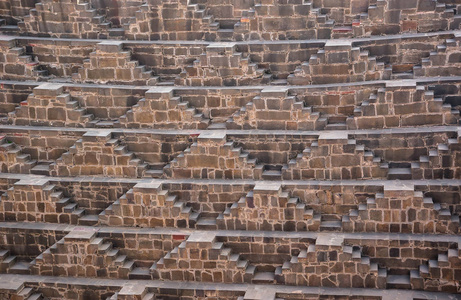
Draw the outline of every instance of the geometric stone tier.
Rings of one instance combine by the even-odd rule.
[[[195,1],[187,1],[183,0],[179,1],[149,0],[143,3],[135,13],[135,15],[129,23],[124,25],[126,38],[136,40],[219,40],[221,37],[217,31],[219,28],[219,23],[215,22],[212,15],[207,14],[206,2],[192,3]]]
[[[298,197],[290,197],[289,193],[282,191],[282,187],[280,183],[261,182],[256,184],[251,192],[229,207],[219,216],[216,221],[219,229],[234,230],[290,231],[318,231],[320,224],[320,215],[315,215],[313,210],[306,208],[306,204],[302,203]]]
[[[149,128],[194,129],[206,129],[211,121],[207,119],[193,107],[189,107],[188,101],[181,101],[181,97],[175,97],[173,91],[173,87],[158,87],[149,89],[145,94],[145,98],[141,99],[131,109],[127,111],[125,115],[121,116],[117,127],[132,128]]]
[[[256,163],[256,159],[250,159],[247,153],[243,152],[241,147],[235,147],[233,142],[227,142],[227,138],[225,133],[217,131],[208,131],[200,134],[197,139],[197,142],[193,144],[164,167],[164,172],[168,178],[191,178],[214,179],[249,179],[259,175],[253,175]]]
[[[460,45],[461,35],[457,32],[455,35],[455,39],[446,39],[444,44],[437,46],[435,51],[431,52],[428,58],[421,59],[421,66],[415,66],[413,70],[415,78],[419,77],[442,76],[461,76],[461,56]]]
[[[426,87],[417,85],[416,81],[406,81],[404,82],[398,82],[386,83],[386,87],[378,89],[377,94],[370,95],[369,99],[354,109],[354,117],[347,117],[346,124],[348,129],[372,129],[370,128],[396,127],[434,125],[442,125],[457,124],[459,117],[459,111],[452,108],[450,104],[444,104],[442,98],[434,98],[434,91],[427,90]]]
[[[243,53],[237,51],[237,45],[234,43],[216,43],[206,47],[206,52],[201,55],[199,59],[194,61],[192,65],[185,67],[185,69],[175,80],[175,85],[200,86],[234,86],[267,84],[271,81],[272,75],[266,73],[265,69],[260,69],[256,63],[251,63],[249,58],[243,56]]]
[[[99,219],[102,225],[115,226],[157,227],[194,228],[197,220],[200,214],[193,211],[191,207],[185,205],[186,203],[178,200],[177,196],[169,195],[168,191],[162,189],[162,184],[157,182],[148,182],[137,184],[99,215]]]
[[[56,186],[51,184],[47,179],[32,179],[28,180],[24,179],[15,183],[14,186],[1,196],[0,215],[0,220],[21,222],[25,221],[32,222],[42,222],[93,225],[97,223],[98,219],[90,215],[86,215],[86,210],[82,208],[70,198],[64,196],[63,192],[58,190]]]
[[[96,175],[114,177],[140,177],[149,176],[149,166],[143,161],[136,157],[133,152],[128,151],[127,146],[122,144],[120,140],[112,137],[112,132],[97,131],[89,131],[84,134],[80,140],[76,141],[74,145],[55,162],[51,164],[49,174],[52,176],[69,176]]]
[[[90,58],[85,60],[82,67],[77,71],[79,72],[72,75],[73,80],[77,82],[105,83],[114,84],[149,85],[155,85],[158,81],[158,77],[152,76],[152,71],[148,71],[144,65],[139,65],[139,61],[132,60],[130,51],[124,51],[122,42],[112,41],[106,41],[96,44],[96,50],[90,53]]]
[[[460,178],[461,174],[460,161],[461,141],[450,137],[447,142],[438,144],[435,148],[427,148],[427,155],[421,155],[417,161],[408,157],[405,161],[384,162],[382,158],[376,155],[370,150],[365,150],[365,145],[356,145],[356,140],[348,138],[347,132],[336,131],[320,133],[318,141],[314,142],[295,158],[282,167],[282,178],[286,180],[313,179],[323,179],[328,180],[347,179],[383,178],[392,179],[429,179]]]
[[[317,54],[310,57],[309,62],[304,63],[295,70],[294,73],[288,76],[288,83],[292,85],[321,84],[336,83],[357,82],[384,79],[389,79],[390,75],[390,70],[384,70],[384,63],[378,63],[375,57],[369,57],[368,51],[361,51],[359,47],[353,47],[351,41],[345,40],[328,40],[325,45],[323,50],[319,50]]]
[[[72,101],[71,96],[63,93],[63,84],[45,83],[33,89],[33,94],[29,95],[26,101],[21,102],[14,112],[9,113],[8,117],[10,123],[17,125],[46,126],[54,126],[61,127],[65,126],[76,127],[83,127],[95,117],[91,114],[87,114],[86,109],[80,107],[78,101]]]
[[[455,15],[456,6],[451,4],[459,3],[455,1],[426,0],[414,1],[400,1],[370,1],[366,13],[361,14],[360,19],[361,23],[358,27],[357,34],[362,35],[377,35],[410,32],[423,32],[440,31],[458,29],[461,21],[460,15]]]
[[[293,256],[291,260],[284,263],[278,280],[288,285],[300,285],[332,287],[375,288],[385,288],[387,279],[387,271],[376,263],[372,262],[369,256],[363,255],[360,247],[345,245],[343,238],[332,236],[321,236],[316,239],[315,244],[310,244],[305,250],[301,250],[297,256]]]
[[[329,16],[322,13],[320,9],[314,7],[313,1],[297,1],[290,5],[274,0],[260,2],[247,11],[243,11],[240,21],[234,25],[234,40],[257,40],[261,39],[266,40],[299,39],[329,39],[334,25],[334,20],[329,19]]]
[[[434,203],[432,197],[425,197],[421,191],[415,191],[413,185],[397,182],[384,183],[384,193],[377,193],[374,198],[370,197],[366,199],[366,204],[359,204],[357,209],[351,209],[348,215],[342,217],[342,229],[347,232],[391,232],[414,233],[446,233],[455,234],[459,232],[460,222],[460,217],[457,215],[452,215],[449,209],[444,207],[439,203]]]
[[[365,150],[364,145],[357,145],[355,140],[348,138],[347,132],[339,132],[321,133],[317,142],[314,142],[299,155],[282,168],[282,175],[285,180],[310,179],[311,178],[328,180],[343,179],[372,178],[382,178],[387,176],[387,169],[381,166],[381,158],[374,156],[373,152]]]
[[[16,39],[12,37],[8,37],[0,36],[0,78],[4,80],[44,80],[48,74],[48,71],[39,64],[33,56],[27,55],[25,47],[18,47],[16,44]]]
[[[150,269],[153,279],[168,280],[211,282],[242,283],[250,283],[255,276],[256,268],[238,254],[233,254],[231,249],[224,246],[224,243],[216,241],[216,234],[205,232],[194,232],[186,240],[176,247],[153,265]]]
[[[35,4],[35,8],[30,9],[30,14],[24,17],[23,22],[19,22],[19,28],[21,32],[32,35],[47,36],[62,38],[87,38],[91,39],[100,38],[115,37],[123,35],[124,30],[119,28],[112,28],[111,22],[108,22],[103,15],[98,15],[97,10],[93,8],[90,3],[68,0],[51,1],[53,0],[40,0],[41,2]]]
[[[325,119],[320,119],[320,113],[316,112],[312,112],[312,107],[306,107],[302,101],[298,101],[296,96],[288,96],[288,89],[285,87],[270,87],[262,89],[259,96],[254,97],[252,101],[235,113],[226,123],[227,129],[242,129],[246,130],[251,129],[274,130],[318,130],[325,128]]]
[[[31,263],[31,273],[37,275],[66,276],[101,277],[114,278],[128,278],[134,266],[134,261],[128,259],[126,255],[123,255],[118,248],[114,248],[113,242],[105,242],[103,238],[97,237],[98,229],[92,228],[76,227],[72,231],[41,254]]]

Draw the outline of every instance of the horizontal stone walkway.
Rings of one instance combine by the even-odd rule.
[[[104,233],[134,235],[188,235],[194,232],[205,232],[209,234],[224,237],[252,237],[256,238],[260,237],[275,238],[300,239],[316,239],[320,237],[330,237],[332,234],[325,232],[292,232],[270,231],[255,231],[225,230],[206,230],[170,228],[145,228],[123,227],[97,227],[99,233]],[[461,243],[461,236],[457,235],[439,234],[415,234],[393,233],[335,233],[335,236],[347,240],[382,240],[415,241],[424,241],[454,243]],[[69,232],[77,227],[82,228],[95,229],[95,227],[70,225],[64,224],[42,223],[10,222],[0,222],[0,229],[35,230],[39,230]]]
[[[424,33],[406,33],[382,36],[375,36],[360,38],[351,38],[347,39],[354,43],[363,44],[374,42],[383,42],[391,40],[395,40],[414,39],[431,37],[441,35],[447,35],[461,33],[461,30],[449,30],[447,31],[439,31]],[[107,39],[108,42],[112,41],[121,42],[128,44],[159,45],[204,45],[221,44],[224,42],[197,41],[179,40],[158,40],[152,41],[130,40],[113,40]],[[0,38],[12,38],[22,40],[26,40],[31,42],[36,41],[50,41],[60,43],[64,43],[69,42],[75,45],[97,43],[102,41],[98,39],[53,38],[41,37],[15,36],[16,35],[1,36],[0,34]],[[309,40],[260,40],[238,41],[229,42],[237,45],[260,44],[270,45],[283,44],[297,44],[301,43],[316,46],[320,43],[324,43],[329,40],[323,39],[311,39]]]
[[[136,280],[136,284],[154,288],[192,290],[200,290],[239,291],[243,292],[251,290],[279,293],[306,294],[328,296],[337,296],[376,297],[381,296],[383,300],[423,299],[445,300],[452,299],[461,299],[461,295],[456,295],[441,293],[435,293],[419,291],[403,290],[385,290],[361,288],[333,288],[278,286],[238,284],[197,283],[191,282],[174,282],[150,280]],[[80,285],[98,287],[110,286],[121,287],[130,280],[105,279],[95,278],[61,277],[47,276],[20,275],[0,274],[0,291],[11,290],[16,290],[20,288],[22,284],[27,283],[42,285],[52,285],[56,286],[63,285]]]

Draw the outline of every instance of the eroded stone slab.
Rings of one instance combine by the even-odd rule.
[[[319,145],[332,144],[347,144],[348,140],[348,134],[347,132],[339,131],[332,131],[330,132],[324,132],[320,133],[318,140]]]
[[[96,235],[99,230],[98,228],[80,227],[76,227],[68,234],[63,238],[67,241],[89,241],[96,236]]]
[[[274,182],[257,182],[253,190],[254,192],[261,193],[273,193],[277,192],[281,190],[282,186],[280,183]]]

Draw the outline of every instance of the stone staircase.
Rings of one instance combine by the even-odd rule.
[[[120,38],[124,36],[124,28],[114,28],[111,22],[106,20],[105,16],[98,14],[96,9],[93,8],[90,2],[74,2],[70,0],[64,0],[60,1],[61,6],[56,6],[53,1],[47,0],[41,0],[41,2],[35,4],[35,8],[31,9],[29,15],[24,17],[23,21],[18,23],[20,32],[36,35],[41,35],[45,34],[52,37],[67,38],[110,39]]]
[[[455,15],[456,6],[451,3],[444,3],[441,1],[425,1],[418,4],[414,2],[410,2],[402,4],[397,2],[394,3],[386,1],[374,0],[369,2],[368,13],[361,13],[360,22],[356,30],[357,36],[376,35],[386,34],[388,32],[421,32],[440,31],[454,29],[459,29],[460,20],[459,15]],[[390,16],[400,15],[398,22]]]
[[[350,288],[369,287],[382,288],[385,286],[387,278],[387,271],[376,263],[372,262],[369,256],[363,255],[361,247],[345,245],[342,237],[330,238],[323,234],[322,236],[317,238],[315,244],[311,244],[305,249],[300,249],[298,255],[292,256],[291,260],[284,263],[278,276],[276,281],[291,285],[303,285],[303,282],[311,282],[314,280],[326,280],[327,275],[332,283],[339,287]],[[347,266],[354,269],[354,278],[353,282],[342,270]],[[319,274],[304,271],[308,268],[322,268],[329,271]],[[365,276],[373,273],[372,279],[365,284]],[[339,280],[339,276],[334,276],[335,273],[340,273],[344,275],[343,280]]]
[[[97,236],[97,229],[86,229],[82,227],[76,227],[72,231],[41,254],[31,263],[31,268],[32,274],[39,274],[45,270],[51,269],[51,275],[58,276],[56,266],[61,266],[61,271],[78,276],[97,277],[100,273],[110,278],[121,278],[128,279],[130,273],[135,267],[135,262],[128,259],[126,255],[122,254],[118,248],[114,247],[113,242],[108,242]]]
[[[303,63],[301,66],[297,67],[293,74],[289,75],[287,79],[289,84],[294,85],[323,84],[336,83],[357,82],[384,79],[389,79],[390,75],[390,71],[385,69],[384,63],[377,62],[375,57],[370,57],[368,51],[363,51],[358,47],[353,47],[352,42],[348,40],[328,40],[325,44],[324,49],[318,50],[317,54],[311,56],[308,62]]]
[[[237,52],[237,45],[234,43],[215,43],[206,47],[206,52],[201,54],[200,58],[194,61],[192,65],[186,66],[175,81],[175,85],[200,86],[232,86],[255,85],[268,84],[272,79],[272,74],[267,74],[266,69],[260,68],[257,64],[250,61],[249,57],[245,57],[242,52]]]
[[[362,129],[390,127],[423,126],[426,125],[442,125],[457,124],[459,119],[459,111],[455,109],[448,103],[444,103],[443,99],[435,96],[433,91],[424,86],[419,85],[415,81],[387,83],[385,88],[379,88],[376,94],[371,94],[368,100],[363,102],[354,109],[354,116],[346,118],[347,129]]]
[[[37,164],[37,161],[31,158],[30,154],[23,153],[21,148],[13,142],[9,141],[7,137],[3,136],[0,136],[0,164],[2,172],[9,173],[20,173],[24,174],[33,173],[32,170]]]
[[[234,142],[228,142],[226,134],[219,131],[209,131],[201,133],[198,137],[197,141],[171,161],[169,164],[164,167],[164,172],[168,178],[185,178],[234,179],[253,178],[253,175],[257,160],[249,157],[249,153],[243,151],[242,147],[236,147]],[[207,172],[202,172],[202,168],[206,168]]]
[[[313,1],[300,1],[294,10],[292,6],[276,1],[266,1],[264,2],[258,1],[248,10],[243,12],[239,22],[234,25],[234,40],[255,40],[260,39],[267,40],[290,39],[329,39],[334,25],[334,20],[331,20],[328,15],[324,14],[322,8],[314,8]]]
[[[87,123],[95,119],[93,115],[87,113],[86,109],[80,107],[78,101],[73,101],[69,93],[63,93],[63,86],[59,84],[45,83],[33,89],[33,94],[30,94],[26,101],[22,101],[16,109],[8,114],[8,119],[9,123],[16,125],[43,126],[54,126],[61,127],[65,126],[76,127],[85,127]]]
[[[72,79],[77,82],[121,84],[142,85],[156,85],[159,80],[159,76],[153,76],[152,71],[147,70],[146,66],[138,64],[140,61],[132,60],[131,55],[131,51],[123,50],[124,42],[112,41],[106,41],[96,44],[96,50],[90,53],[90,58],[85,60],[82,68],[72,75]]]
[[[208,9],[205,4],[190,0],[184,1],[180,1],[162,0],[154,5],[147,3],[143,3],[135,14],[131,21],[123,26],[126,31],[126,35],[129,39],[142,40],[202,40],[202,39],[214,41],[228,39],[229,34],[220,29],[219,22],[215,21],[213,16],[208,13]]]
[[[426,263],[421,264],[418,270],[411,270],[409,277],[404,279],[410,280],[412,290],[413,289],[420,289],[429,288],[437,290],[441,290],[440,283],[442,281],[445,289],[449,286],[455,289],[458,288],[458,283],[453,276],[453,272],[460,269],[459,268],[461,261],[461,253],[458,247],[449,249],[445,252],[438,254],[436,259],[431,259]]]
[[[22,287],[14,296],[13,300],[43,300],[48,299],[44,297],[42,293],[41,293],[35,289],[30,287]]]
[[[290,160],[282,169],[282,175],[284,180],[292,180],[307,179],[312,178],[333,179],[378,178],[386,177],[388,173],[388,164],[381,163],[382,159],[374,155],[373,151],[365,150],[365,145],[357,145],[356,139],[349,139],[348,134],[340,131],[329,133],[321,133],[318,140],[311,143],[310,147],[308,147],[294,159]],[[338,147],[342,148],[342,154],[337,156],[332,148]]]
[[[4,80],[25,80],[23,79],[42,81],[48,79],[48,71],[31,55],[26,53],[25,47],[17,46],[15,38],[2,38],[0,45],[0,66],[3,66],[0,70],[0,78]]]
[[[1,196],[0,214],[3,220],[29,221],[32,222],[51,222],[69,224],[89,225],[89,227],[98,223],[97,216],[87,215],[85,209],[80,207],[70,197],[65,197],[63,192],[59,190],[57,186],[50,184],[48,180],[44,179],[40,180],[28,180],[24,179],[17,182],[3,194]],[[35,207],[35,210],[28,209],[28,214],[22,213],[21,206],[28,205]],[[32,191],[34,196],[25,196]],[[14,207],[13,211],[9,211],[8,207]]]
[[[128,283],[124,285],[123,285],[120,291],[109,297],[105,300],[128,300],[132,299],[147,300],[153,300],[157,299],[160,300],[160,298],[157,298],[154,293],[150,292],[149,289],[145,285],[132,283]]]
[[[180,200],[177,195],[170,195],[168,190],[164,190],[161,184],[153,182],[149,183],[139,183],[122,196],[99,215],[99,219],[102,224],[113,226],[126,226],[134,224],[140,227],[165,227],[188,228],[194,228],[200,215],[200,212],[196,212],[185,202]]]
[[[421,59],[421,66],[416,66],[413,68],[414,76],[415,78],[419,77],[442,76],[460,76],[461,74],[460,70],[461,62],[460,58],[461,52],[459,49],[459,40],[461,39],[461,35],[456,34],[454,39],[446,39],[443,44],[437,46],[435,51],[430,52],[429,57]]]
[[[55,186],[50,186],[46,188],[53,191],[50,195],[52,202],[54,202],[56,207],[56,213],[64,213],[61,215],[59,215],[59,223],[65,223],[66,219],[65,215],[70,215],[70,223],[73,224],[91,226],[98,224],[98,219],[96,215],[87,214],[87,211],[83,208],[79,207],[78,203],[74,202],[71,198],[65,197],[62,191],[57,191]]]
[[[432,178],[452,178],[456,177],[458,166],[450,159],[461,150],[459,132],[457,138],[449,138],[446,143],[440,143],[436,147],[428,149],[428,155],[419,156],[419,162],[413,163],[420,169],[412,169],[413,173],[412,172],[413,177],[418,179],[425,178],[431,179]]]
[[[81,139],[77,140],[75,144],[54,163],[50,164],[50,174],[53,176],[68,176],[91,175],[101,175],[113,177],[138,177],[151,176],[147,172],[149,165],[142,160],[136,157],[134,153],[128,150],[127,146],[122,144],[120,140],[112,137],[112,133],[104,130],[90,130],[83,135]]]
[[[439,203],[435,203],[431,197],[425,197],[422,191],[414,191],[414,186],[402,183],[384,184],[384,193],[378,193],[373,197],[368,197],[365,203],[359,204],[357,209],[351,209],[348,214],[342,217],[342,227],[345,232],[394,232],[433,233],[448,233],[455,234],[459,232],[460,220],[459,215],[452,214],[446,204]],[[418,211],[417,215],[414,211]]]
[[[174,89],[170,87],[159,87],[148,90],[145,94],[145,98],[142,99],[122,116],[119,118],[119,122],[115,127],[132,128],[152,128],[175,129],[205,129],[209,126],[210,122],[202,113],[198,112],[196,108],[190,106],[188,101],[182,101],[181,96],[174,96]]]
[[[280,183],[264,182],[258,182],[253,189],[245,197],[241,197],[239,201],[226,208],[224,212],[218,216],[217,221],[218,229],[235,230],[297,231],[317,231],[321,225],[321,216],[317,214],[297,197],[291,197],[289,192],[283,191]]]
[[[2,272],[2,273],[21,274],[30,274],[29,265],[30,267],[30,262],[28,262],[21,260],[16,256],[11,254],[9,250],[0,250],[0,268]]]
[[[254,97],[252,101],[248,103],[238,111],[233,114],[231,118],[226,121],[226,129],[241,129],[246,130],[251,129],[274,130],[315,130],[322,129],[325,125],[320,116],[320,112],[313,112],[313,107],[307,107],[303,101],[299,101],[296,96],[289,96],[289,90],[285,87],[267,87],[262,90],[259,96]]]
[[[245,282],[249,283],[254,279],[256,268],[249,261],[243,258],[238,254],[233,254],[231,248],[225,247],[224,243],[216,241],[216,235],[210,232],[194,232],[186,240],[169,252],[162,258],[151,266],[150,270],[153,279],[167,280],[182,280],[208,282],[228,282],[241,283]],[[184,263],[189,264],[188,270],[183,268]],[[221,276],[213,276],[212,273],[221,273]]]

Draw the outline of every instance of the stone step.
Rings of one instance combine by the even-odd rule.
[[[38,300],[43,299],[43,295],[40,293],[35,293],[31,295],[26,299],[29,300]]]
[[[8,271],[9,273],[18,274],[22,274],[26,275],[30,274],[30,262],[20,261],[18,261],[10,267]]]
[[[398,180],[396,179],[405,180],[410,180],[412,179],[412,175],[411,168],[389,168],[388,175],[388,179],[391,180]]]
[[[281,180],[282,178],[282,173],[281,169],[279,170],[264,170],[262,173],[262,179],[265,180]]]
[[[9,255],[9,250],[0,250],[0,261],[4,261],[10,254]]]
[[[146,280],[150,280],[152,279],[149,268],[141,267],[134,267],[129,274],[129,279]]]
[[[76,203],[71,203],[63,207],[63,212],[68,213],[72,213],[78,208],[78,204]]]
[[[388,275],[387,278],[387,288],[390,289],[411,289],[410,275]]]
[[[163,170],[153,169],[149,169],[144,172],[144,176],[142,177],[158,178],[162,178],[162,177],[164,174]]]
[[[21,298],[19,299],[28,299],[28,297],[32,295],[34,291],[33,289],[28,287],[24,287],[17,295]]]
[[[80,225],[89,226],[93,226],[98,224],[99,222],[99,216],[97,215],[84,215],[78,219],[78,224]]]
[[[320,226],[320,231],[340,231],[342,228],[342,222],[339,220],[335,221],[321,221]]]
[[[216,218],[200,218],[196,223],[196,229],[205,230],[217,230],[217,225]]]
[[[273,272],[256,272],[251,282],[254,284],[274,284],[275,282],[275,273]]]

